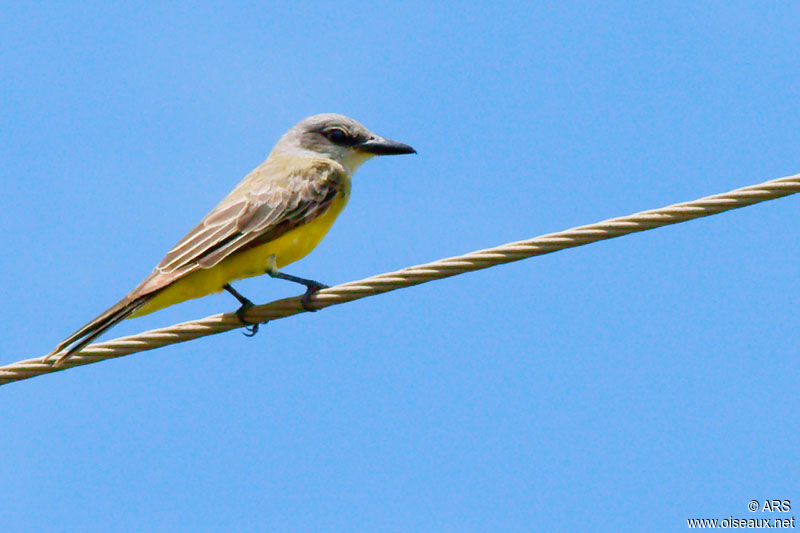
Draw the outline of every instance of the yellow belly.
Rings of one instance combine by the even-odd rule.
[[[275,256],[276,267],[280,268],[302,258],[312,251],[327,233],[336,218],[348,201],[346,195],[342,194],[337,197],[325,213],[306,224],[293,229],[276,239],[254,248],[233,254],[212,268],[197,270],[174,282],[160,291],[131,317],[141,316],[180,302],[221,291],[226,283],[240,279],[264,274],[270,262],[271,256]]]

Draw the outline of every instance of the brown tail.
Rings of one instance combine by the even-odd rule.
[[[58,353],[59,355],[56,364],[58,364],[90,343],[105,332],[132,314],[148,301],[154,295],[150,294],[133,299],[126,297],[75,332],[63,341],[51,352],[44,359],[48,360]],[[63,349],[70,347],[63,353],[59,354]]]

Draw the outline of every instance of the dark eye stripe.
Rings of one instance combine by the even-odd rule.
[[[335,144],[347,146],[351,146],[357,143],[358,139],[350,135],[341,128],[331,128],[323,131],[322,133],[326,138]]]

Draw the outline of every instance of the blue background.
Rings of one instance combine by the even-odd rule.
[[[272,323],[252,340],[234,332],[0,387],[0,511],[4,531],[680,531],[690,517],[786,518],[800,508],[798,209],[800,198],[791,197],[729,213],[440,281]],[[408,2],[197,3],[193,4],[5,3],[0,20],[0,157],[2,161],[2,364],[40,355],[137,285],[174,243],[265,156],[283,131],[307,115],[328,111],[349,114],[380,134],[412,144],[420,154],[369,161],[356,175],[350,204],[319,248],[285,271],[333,284],[719,192],[799,172],[800,8],[791,2],[607,3],[446,3]],[[236,309],[236,301],[222,293],[117,326],[108,338]],[[299,293],[296,286],[261,277],[236,284],[257,303]],[[792,499],[791,513],[749,513],[749,499]]]

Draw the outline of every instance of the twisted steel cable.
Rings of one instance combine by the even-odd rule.
[[[800,174],[798,174],[687,202],[616,218],[474,252],[338,285],[319,291],[310,300],[312,307],[319,309],[390,291],[526,258],[707,216],[800,192]],[[225,313],[87,346],[81,351],[57,366],[41,357],[24,360],[0,368],[0,385],[78,366],[131,354],[243,327],[234,313]],[[304,312],[299,295],[250,308],[246,315],[248,321],[257,322],[270,321]]]

